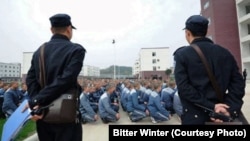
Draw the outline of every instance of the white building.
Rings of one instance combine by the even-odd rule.
[[[133,73],[132,73],[134,76],[139,74],[140,70],[140,63],[139,59],[137,59],[134,64],[133,69]]]
[[[163,78],[167,77],[166,76],[165,73],[166,69],[168,69],[172,67],[173,63],[173,58],[170,50],[169,47],[157,47],[153,48],[141,48],[140,52],[139,53],[139,61],[138,63],[134,63],[139,65],[139,71],[138,69],[139,74],[139,78],[146,78],[146,79],[154,77]],[[136,72],[135,69],[134,72]]]
[[[23,52],[23,56],[22,71],[22,75],[26,75],[27,74],[29,69],[31,65],[32,55],[33,57],[33,52]]]
[[[100,75],[100,68],[98,67],[88,65],[84,65],[82,69],[82,70],[79,75],[82,76],[90,76],[99,77]]]
[[[21,63],[6,63],[0,62],[0,78],[4,78],[5,76],[5,78],[9,77],[9,78],[13,77],[17,77],[20,78],[21,76]]]
[[[9,83],[13,81],[18,81],[19,83],[21,76],[21,63],[6,63],[0,62],[0,77],[2,81]]]
[[[32,55],[33,57],[33,52],[23,52],[23,59],[22,70],[21,72],[23,80],[22,81],[24,82],[29,69],[31,65]],[[81,72],[80,71],[79,76],[94,76],[99,77],[100,75],[100,69],[97,67],[87,65],[83,65]]]
[[[238,19],[239,32],[240,40],[241,51],[242,65],[242,69],[246,68],[249,74],[250,74],[250,13],[250,0],[236,0],[237,15]],[[249,75],[248,76],[247,76],[249,80]]]

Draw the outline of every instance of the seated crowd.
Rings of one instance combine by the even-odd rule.
[[[168,121],[175,112],[180,117],[182,112],[182,107],[179,99],[175,82],[171,80],[168,84],[164,83],[159,80],[137,80],[133,81],[129,80],[120,81],[116,80],[84,80],[82,87],[82,93],[80,97],[80,110],[82,117],[82,123],[93,122],[97,121],[99,118],[105,123],[118,121],[120,118],[119,110],[121,105],[122,110],[126,112],[131,122],[136,122],[141,120],[149,116],[153,123],[156,123],[164,121]]]
[[[139,121],[149,116],[153,123],[156,123],[170,120],[172,114],[176,114],[181,117],[182,109],[181,103],[178,97],[177,89],[174,81],[170,80],[167,84],[159,80],[128,80],[128,79],[120,81],[116,80],[107,80],[109,79],[101,80],[102,79],[91,80],[85,79],[81,84],[82,91],[80,97],[80,103],[79,110],[81,114],[83,124],[90,122],[94,122],[100,119],[104,123],[115,122],[120,119],[120,112],[119,114],[120,106],[123,111],[127,113],[128,118],[133,122]],[[15,110],[24,99],[28,98],[27,90],[27,86],[23,83],[20,88],[18,81],[14,81],[9,84],[2,82],[0,86],[0,95],[3,99],[2,108],[2,113],[8,118]]]

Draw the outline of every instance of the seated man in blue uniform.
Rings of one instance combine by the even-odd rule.
[[[140,83],[138,82],[131,82],[130,89],[130,94],[128,98],[127,107],[127,111],[129,115],[129,117],[132,122],[136,122],[141,120],[147,117],[148,114],[149,116],[149,112],[145,104],[144,103],[140,104],[139,105],[139,100],[138,96],[139,96],[138,92],[140,88]]]
[[[17,109],[19,105],[22,101],[23,95],[22,97],[22,93],[19,91],[18,86],[19,88],[18,84],[19,85],[17,81],[14,81],[10,83],[10,88],[5,92],[4,97],[3,105],[2,106],[2,110],[5,115],[7,118]]]
[[[173,108],[173,101],[174,95],[176,91],[175,87],[176,87],[175,83],[172,79],[171,81],[169,81],[168,87],[167,87],[163,89],[162,88],[161,95],[161,102],[165,109],[169,111],[170,111],[171,114],[174,114],[175,112],[175,110]]]
[[[100,96],[98,108],[99,110],[99,114],[101,118],[104,123],[113,122],[115,122],[119,120],[120,118],[120,114],[114,110],[111,106],[110,95],[114,92],[116,88],[116,84],[114,83],[110,83],[106,86],[106,90],[104,94],[102,94],[101,98]]]
[[[130,82],[129,81],[125,81],[124,84],[124,86],[121,93],[120,100],[123,111],[126,111],[126,107],[128,99],[129,94],[130,92],[128,88],[130,84]]]
[[[96,91],[95,87],[91,86],[90,90],[89,91],[88,100],[89,98],[90,105],[93,109],[95,112],[96,114],[98,111],[98,105],[99,97],[97,100],[95,96],[94,96]]]
[[[95,81],[94,84],[95,92],[94,90],[93,97],[95,102],[98,103],[101,96],[104,92],[103,88],[102,90],[102,85],[100,81]]]
[[[0,96],[3,96],[5,92],[6,92],[9,87],[9,84],[7,83],[3,83],[2,86],[2,88],[0,88]]]
[[[144,104],[147,105],[149,100],[149,96],[151,95],[152,91],[152,86],[150,85],[152,85],[150,81],[146,81],[145,87],[146,89],[144,94],[143,97]]]
[[[118,112],[120,107],[119,105],[119,101],[117,92],[115,91],[110,95],[111,107],[117,112]]]
[[[79,107],[81,114],[82,120],[81,118],[82,122],[82,123],[93,122],[97,121],[98,120],[98,116],[97,114],[91,106],[88,98],[89,94],[90,88],[89,84],[85,83],[84,83],[82,87],[83,89],[83,91],[80,96],[80,107]]]
[[[168,111],[162,106],[160,97],[160,93],[162,86],[163,85],[159,82],[154,82],[153,85],[153,91],[149,97],[149,101],[147,107],[149,110],[152,122],[155,123],[156,123],[169,120],[170,119],[170,115],[169,111]]]

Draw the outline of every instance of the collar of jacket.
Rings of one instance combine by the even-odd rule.
[[[62,39],[69,40],[67,36],[60,34],[54,34],[51,39]]]
[[[202,42],[200,41],[204,42],[202,41],[209,42],[213,43],[214,42],[210,39],[206,37],[200,37],[202,38],[197,38],[193,40],[191,44],[197,43],[198,42]]]

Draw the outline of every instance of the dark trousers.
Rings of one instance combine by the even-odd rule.
[[[58,124],[54,124],[43,122],[42,120],[38,120],[36,125],[37,127],[37,132],[39,140],[40,141],[82,141],[82,126],[80,122],[78,123],[72,123]]]

